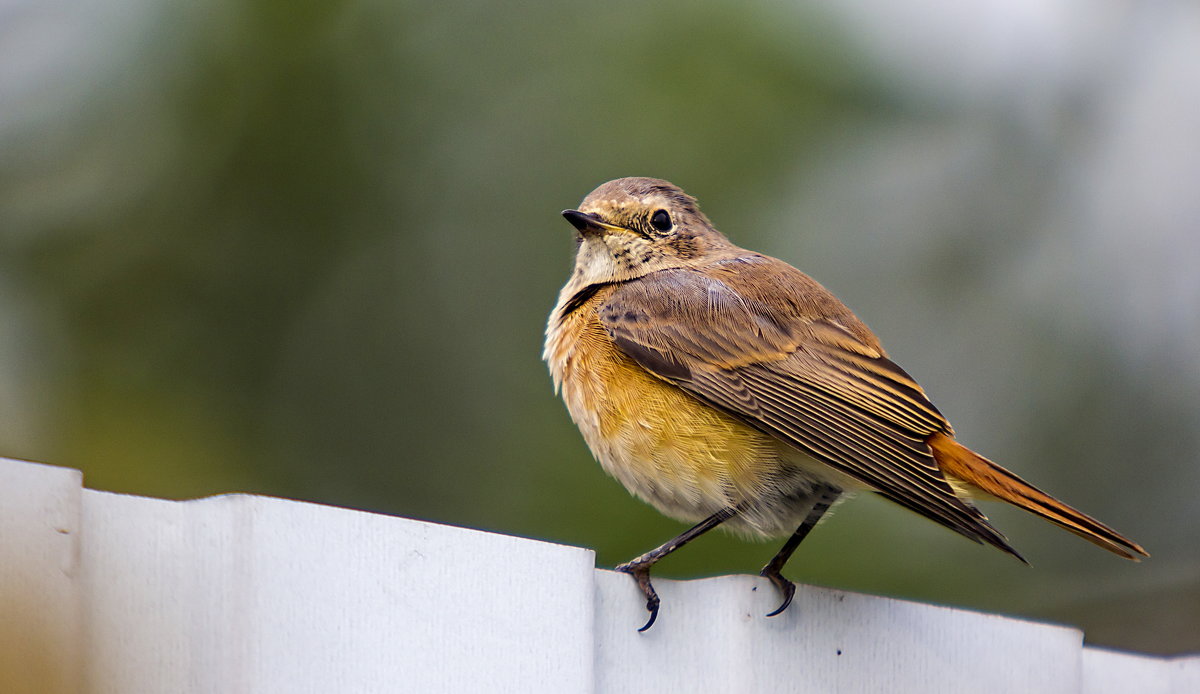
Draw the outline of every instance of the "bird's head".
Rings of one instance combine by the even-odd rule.
[[[634,177],[614,180],[603,184],[587,195],[578,209],[563,210],[562,215],[577,229],[579,244],[572,284],[584,285],[634,279],[658,270],[695,266],[733,246],[709,221],[699,209],[695,200],[673,184],[659,179]]]

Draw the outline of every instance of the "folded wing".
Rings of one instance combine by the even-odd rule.
[[[621,285],[600,309],[600,319],[618,347],[650,372],[702,400],[864,482],[879,493],[978,542],[986,542],[1021,558],[977,508],[957,496],[935,463],[926,439],[936,433],[951,433],[951,428],[914,380],[887,357],[873,336],[844,305],[809,277],[776,259],[751,254],[721,261],[702,273],[694,270],[667,270]]]

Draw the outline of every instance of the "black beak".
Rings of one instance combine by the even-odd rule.
[[[615,233],[621,233],[639,235],[645,237],[644,233],[604,221],[602,217],[593,213],[585,213],[577,210],[569,209],[563,211],[562,215],[582,234]]]
[[[598,229],[602,228],[599,218],[594,215],[585,213],[572,209],[568,209],[561,212],[564,218],[575,227],[578,231],[583,232],[592,229]]]

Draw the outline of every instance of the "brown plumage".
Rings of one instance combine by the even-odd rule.
[[[969,538],[1021,557],[970,501],[971,496],[995,497],[1033,512],[1121,556],[1135,560],[1146,551],[1112,529],[1054,499],[958,443],[949,424],[910,375],[889,359],[876,337],[841,302],[814,280],[782,261],[736,247],[715,230],[690,197],[666,181],[634,177],[609,182],[594,190],[578,209],[563,212],[580,234],[575,268],[549,321],[545,356],[571,414],[601,465],[634,493],[668,515],[700,525],[619,569],[632,573],[646,595],[653,623],[658,602],[649,580],[649,568],[664,555],[718,523],[756,536],[794,535],[762,572],[783,590],[785,609],[794,588],[780,573],[783,563],[827,508],[845,491],[872,490]]]

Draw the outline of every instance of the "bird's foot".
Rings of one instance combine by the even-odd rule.
[[[638,559],[615,567],[616,571],[624,572],[631,575],[646,598],[646,608],[650,614],[649,619],[638,631],[645,632],[653,625],[658,615],[660,600],[650,581],[650,570],[652,563],[641,563]]]
[[[788,608],[792,601],[795,593],[795,584],[780,573],[778,569],[768,566],[760,572],[760,575],[768,579],[780,592],[783,597],[783,601],[778,608],[766,615],[768,617],[776,616],[782,613]]]

